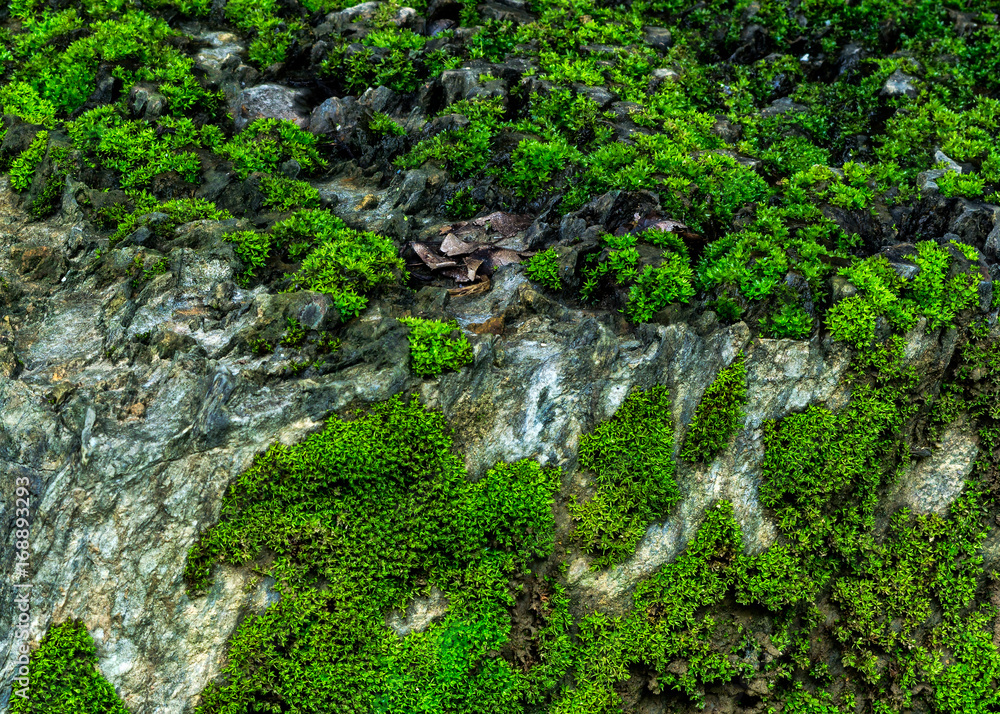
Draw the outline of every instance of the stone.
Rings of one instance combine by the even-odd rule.
[[[769,118],[785,114],[790,114],[807,112],[809,108],[804,105],[796,103],[789,97],[783,97],[774,101],[760,112],[763,118]]]
[[[241,91],[230,105],[236,131],[241,131],[258,119],[269,118],[291,121],[303,129],[308,129],[310,122],[310,115],[305,107],[305,92],[276,84],[263,84]]]
[[[666,52],[672,46],[673,42],[671,33],[669,29],[661,27],[644,27],[643,42],[653,49],[659,52]]]
[[[356,99],[352,97],[331,97],[313,109],[310,116],[309,131],[315,134],[336,134],[344,141],[348,141],[364,114]]]
[[[887,79],[880,92],[881,96],[890,98],[899,97],[906,97],[910,99],[915,99],[918,95],[918,90],[915,85],[916,78],[910,75],[905,73],[900,69],[896,69]]]

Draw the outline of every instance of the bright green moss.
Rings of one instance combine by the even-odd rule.
[[[232,161],[235,171],[240,178],[246,178],[251,172],[277,173],[280,165],[289,160],[296,160],[305,173],[312,173],[327,166],[327,162],[319,155],[316,136],[301,129],[292,122],[274,119],[259,119],[218,149],[220,153]]]
[[[411,348],[411,367],[415,373],[425,376],[437,375],[447,370],[458,370],[472,361],[472,347],[465,335],[461,333],[455,321],[446,322],[410,317],[399,320],[411,329],[408,336]]]
[[[452,218],[462,220],[466,220],[473,217],[481,210],[482,206],[474,201],[472,197],[472,189],[468,187],[458,190],[451,198],[446,201],[446,213]]]
[[[632,611],[624,617],[611,617],[596,612],[580,621],[579,645],[573,685],[565,690],[551,711],[558,714],[594,714],[619,710],[621,703],[614,686],[630,677],[630,667],[637,665],[651,669],[663,691],[684,693],[698,704],[706,683],[727,683],[742,673],[725,652],[716,651],[712,644],[717,622],[706,610],[720,603],[733,586],[738,568],[731,567],[742,548],[742,536],[730,503],[722,502],[708,509],[697,534],[682,554],[636,586]]]
[[[813,326],[813,318],[802,305],[794,302],[786,302],[779,310],[771,314],[767,327],[767,332],[770,337],[798,339],[806,338],[811,334]]]
[[[508,579],[528,560],[547,555],[552,549],[553,496],[558,488],[558,473],[530,461],[499,465],[474,484],[468,480],[441,414],[396,397],[346,419],[330,418],[324,430],[293,446],[275,445],[240,476],[227,493],[220,523],[204,534],[189,555],[186,578],[196,589],[208,586],[213,562],[247,563],[275,577],[282,599],[261,614],[246,618],[231,642],[223,679],[205,690],[199,712],[252,712],[269,702],[307,712],[325,711],[332,701],[343,712],[420,710],[433,713],[520,712],[563,676],[556,663],[564,658],[568,600],[558,590],[543,616],[548,624],[539,639],[541,651],[554,659],[527,672],[494,655],[510,637]],[[448,614],[430,629],[403,639],[386,627],[386,613],[430,587],[440,588],[449,600]],[[258,561],[266,551],[276,557]]]
[[[30,188],[34,180],[35,171],[41,163],[47,150],[49,135],[48,131],[42,130],[37,133],[28,148],[12,161],[10,167],[10,177],[11,187],[14,191],[22,192]]]
[[[708,462],[724,449],[739,426],[743,415],[743,407],[747,402],[747,377],[744,357],[741,352],[731,365],[720,372],[702,395],[686,434],[680,453],[681,457],[692,462]]]
[[[878,320],[883,318],[895,331],[906,331],[922,316],[928,319],[928,329],[953,326],[959,312],[977,306],[980,277],[975,263],[966,272],[947,278],[955,258],[949,250],[963,251],[959,246],[943,247],[930,240],[917,243],[917,252],[911,259],[920,269],[909,282],[902,279],[884,256],[874,256],[843,269],[839,272],[858,288],[858,294],[839,302],[828,312],[827,323],[835,339],[846,341],[859,350],[865,350],[874,342]]]
[[[666,387],[653,387],[646,391],[636,390],[629,394],[612,417],[581,438],[579,456],[581,468],[593,472],[594,495],[584,501],[571,503],[570,510],[574,523],[574,537],[586,551],[596,556],[595,568],[621,562],[634,552],[636,545],[650,524],[666,517],[670,509],[681,497],[674,479],[673,442],[673,424],[668,393]]]
[[[328,211],[319,209],[306,209],[275,225],[272,230],[272,244],[287,252],[292,259],[302,259],[300,268],[291,278],[293,289],[307,289],[329,294],[344,320],[355,316],[367,305],[367,294],[378,288],[397,283],[406,274],[403,260],[399,257],[391,240],[375,233],[356,231],[347,227],[341,220]]]
[[[387,115],[380,112],[376,112],[371,119],[369,123],[370,130],[378,134],[383,134],[393,136],[406,136],[406,130]]]
[[[265,206],[276,211],[284,212],[299,208],[319,208],[320,200],[318,191],[307,182],[290,179],[282,176],[266,175],[261,179],[261,189],[265,196]]]
[[[10,711],[14,714],[128,714],[126,709],[111,685],[98,670],[94,643],[82,622],[68,621],[50,627],[38,648],[30,657],[27,696],[23,697],[17,694],[19,687],[16,682],[10,701]]]
[[[637,234],[627,234],[623,236],[604,235],[601,242],[609,249],[601,259],[583,270],[584,282],[581,288],[581,298],[590,301],[613,285],[629,288],[627,301],[623,311],[634,323],[647,322],[661,309],[672,303],[686,303],[695,293],[693,282],[694,277],[683,241],[673,233],[652,230]],[[664,249],[658,265],[647,265],[640,271],[640,255],[637,245],[640,240]]]
[[[15,115],[27,122],[43,125],[50,128],[54,127],[56,109],[51,103],[40,97],[35,88],[25,82],[12,82],[0,87],[0,113]]]
[[[252,231],[239,231],[225,235],[226,241],[233,243],[236,255],[243,263],[245,267],[244,271],[240,277],[240,282],[246,286],[255,276],[255,271],[264,267],[272,245],[272,240],[269,234]]]
[[[532,280],[551,290],[560,290],[562,285],[559,273],[558,257],[554,249],[550,248],[531,257],[526,266],[526,275]]]

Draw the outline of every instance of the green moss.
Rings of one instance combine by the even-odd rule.
[[[600,567],[621,562],[634,552],[635,546],[650,524],[665,517],[681,496],[674,479],[673,442],[673,426],[668,392],[665,387],[653,387],[646,391],[635,390],[627,396],[612,418],[599,424],[594,431],[581,437],[579,455],[581,469],[593,472],[594,495],[582,502],[572,501],[570,510],[574,523],[573,536],[586,551],[597,556],[594,565]]]
[[[291,276],[292,289],[307,289],[330,294],[343,320],[355,316],[368,304],[366,294],[378,288],[393,284],[406,275],[403,262],[390,239],[370,232],[356,231],[347,227],[341,220],[327,210],[308,209],[297,212],[289,218],[275,225],[272,230],[272,244],[287,252],[294,260],[303,257],[299,270]]]
[[[284,212],[299,208],[319,208],[320,200],[318,191],[307,182],[295,180],[281,176],[265,175],[261,181],[261,189],[265,196],[265,206],[276,211]]]
[[[744,358],[741,352],[731,365],[720,372],[702,395],[684,439],[680,454],[682,458],[694,462],[708,462],[727,446],[732,436],[738,428],[743,416],[743,408],[747,402],[747,376]]]
[[[219,152],[233,162],[234,169],[240,178],[246,178],[251,172],[277,173],[280,165],[289,160],[296,160],[305,173],[312,173],[327,166],[327,162],[319,155],[316,136],[301,129],[291,121],[272,119],[258,119],[232,139],[220,147]]]
[[[472,189],[469,187],[465,187],[456,192],[453,196],[446,201],[446,213],[451,218],[462,220],[466,220],[473,217],[481,210],[482,206],[474,201],[472,197]]]
[[[227,211],[217,209],[213,203],[203,199],[179,199],[158,203],[147,194],[137,194],[138,206],[135,211],[118,219],[116,229],[110,238],[111,247],[128,236],[143,224],[144,217],[153,212],[163,213],[167,217],[149,227],[156,236],[164,237],[170,235],[177,226],[197,220],[224,220],[232,217]]]
[[[548,289],[556,291],[561,289],[562,285],[559,273],[558,257],[554,249],[550,248],[531,257],[526,266],[526,274],[532,280],[539,283]]]
[[[28,672],[27,696],[18,695],[19,687],[15,682],[10,702],[10,711],[15,714],[127,714],[127,710],[111,685],[98,670],[94,643],[82,621],[68,621],[50,627],[36,651],[31,654]]]
[[[49,131],[42,130],[37,133],[29,146],[10,163],[10,177],[11,187],[14,191],[22,192],[30,188],[34,180],[36,170],[44,158],[48,145]]]
[[[433,376],[448,370],[458,370],[472,361],[472,347],[465,335],[460,331],[455,321],[446,322],[410,317],[399,320],[410,329],[408,336],[411,348],[411,366],[414,372],[424,376]]]
[[[238,231],[226,235],[225,240],[234,244],[234,251],[244,265],[244,271],[239,279],[242,284],[247,285],[255,276],[255,271],[264,267],[272,246],[272,240],[269,234],[252,231]]]
[[[406,136],[406,130],[387,115],[377,111],[372,117],[369,123],[370,130],[378,134],[383,134],[393,136]]]
[[[602,258],[583,270],[584,281],[580,296],[585,300],[592,299],[601,292],[607,291],[609,284],[628,288],[628,296],[624,311],[632,322],[648,322],[656,312],[673,303],[686,303],[696,293],[693,285],[694,273],[690,266],[685,245],[675,234],[650,229],[642,234],[627,234],[623,236],[604,235],[601,240],[608,249]],[[640,240],[664,249],[658,265],[647,265],[640,270],[640,255],[637,245]]]
[[[422,408],[418,402],[395,398],[345,420],[330,418],[324,430],[291,447],[275,445],[238,478],[226,495],[220,523],[202,535],[189,557],[185,578],[195,587],[208,586],[213,562],[248,563],[275,577],[282,599],[262,613],[246,618],[231,642],[224,679],[206,689],[198,712],[251,712],[268,702],[312,712],[334,700],[340,711],[399,711],[418,706],[427,712],[523,711],[525,704],[539,699],[539,688],[560,678],[552,662],[524,671],[491,654],[501,648],[510,636],[508,580],[525,560],[549,554],[552,546],[553,496],[558,487],[557,473],[530,461],[499,465],[474,484],[468,480],[441,414]],[[448,615],[424,632],[401,639],[385,625],[385,613],[430,586],[439,587],[449,599]],[[559,591],[542,614],[548,625],[539,639],[544,658],[564,647],[568,602]],[[277,557],[257,560],[267,551]]]

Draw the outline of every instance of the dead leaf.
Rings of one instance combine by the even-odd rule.
[[[509,237],[523,230],[526,230],[532,223],[534,219],[532,216],[524,214],[513,214],[497,211],[486,216],[478,218],[473,221],[474,224],[485,227],[488,225],[489,229],[500,234],[505,238]]]
[[[481,323],[474,323],[467,325],[467,329],[472,332],[478,334],[489,334],[502,335],[504,330],[504,320],[503,316],[495,316]]]
[[[440,247],[441,252],[450,257],[468,254],[476,250],[480,246],[474,243],[467,243],[458,239],[453,235],[449,234],[444,239]]]
[[[466,257],[464,261],[468,274],[468,278],[470,281],[475,279],[476,274],[479,268],[483,263],[485,261],[470,257]]]
[[[426,245],[419,243],[411,242],[411,246],[416,254],[426,266],[433,270],[437,270],[449,267],[456,267],[459,263],[437,255]]]
[[[521,255],[515,251],[507,249],[498,249],[489,251],[489,260],[492,268],[494,269],[501,266],[521,262]]]

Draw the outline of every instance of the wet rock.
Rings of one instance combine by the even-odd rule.
[[[365,114],[354,97],[331,97],[312,110],[309,125],[309,131],[315,134],[327,134],[334,133],[343,141],[349,141],[358,123]]]
[[[400,637],[404,637],[414,632],[422,632],[435,622],[444,617],[448,610],[449,602],[444,593],[437,588],[432,586],[429,595],[415,598],[407,607],[405,613],[395,610],[390,612],[386,620],[386,625],[397,633]]]
[[[264,118],[270,118],[292,121],[301,128],[305,129],[309,127],[310,117],[305,104],[305,92],[276,84],[265,84],[243,90],[230,105],[236,130],[241,131],[254,121]]]
[[[515,2],[494,2],[491,0],[478,5],[477,9],[484,19],[490,19],[501,22],[508,21],[516,25],[533,23],[537,18],[537,16],[525,10],[523,4],[519,8]]]
[[[809,108],[804,105],[796,103],[789,97],[783,97],[774,101],[767,107],[761,111],[762,118],[770,118],[785,114],[790,114],[807,112]]]
[[[665,52],[672,46],[673,42],[671,33],[669,29],[661,27],[644,27],[643,41],[646,45],[659,52]]]
[[[902,507],[907,507],[918,513],[935,513],[942,516],[947,515],[948,507],[964,488],[966,479],[969,475],[978,452],[978,436],[962,424],[955,424],[946,429],[937,447],[931,450],[929,457],[915,461],[892,489],[883,502],[886,513],[891,513]]]
[[[165,97],[157,92],[153,87],[137,84],[130,90],[127,101],[129,111],[133,117],[151,120],[158,118],[168,109],[168,103]]]
[[[900,69],[896,69],[889,77],[884,84],[880,92],[881,96],[890,98],[901,97],[906,97],[910,99],[915,99],[919,93],[917,87],[915,86],[916,78],[911,75],[905,73]]]
[[[765,56],[770,49],[771,41],[768,31],[762,26],[758,24],[749,24],[742,30],[739,38],[740,44],[734,53],[730,56],[729,61],[738,64],[750,64]]]

